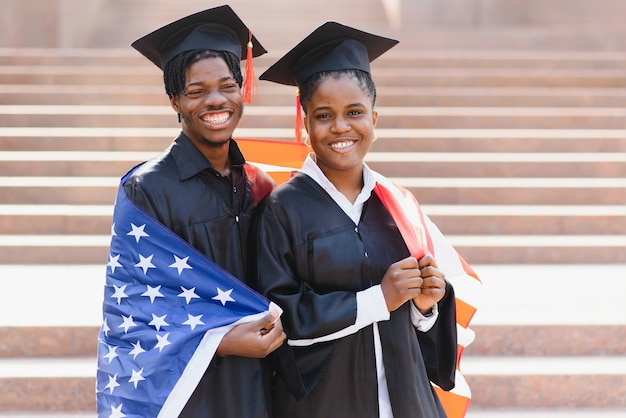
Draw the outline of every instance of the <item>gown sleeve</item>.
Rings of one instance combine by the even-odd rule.
[[[427,332],[416,331],[417,335],[424,360],[429,380],[436,384],[446,391],[454,388],[457,352],[457,339],[455,305],[455,297],[454,290],[450,283],[446,282],[446,293],[443,299],[438,302],[439,316],[434,326]]]

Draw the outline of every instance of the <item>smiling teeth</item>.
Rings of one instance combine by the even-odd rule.
[[[331,147],[335,149],[342,149],[346,148],[350,146],[355,142],[353,141],[340,141],[342,142],[338,142],[331,144]]]
[[[206,122],[212,124],[220,124],[225,123],[228,119],[230,114],[226,113],[221,113],[223,114],[217,114],[208,116],[202,119]]]

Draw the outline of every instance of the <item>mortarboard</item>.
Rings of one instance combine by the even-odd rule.
[[[198,49],[206,49],[231,52],[241,60],[247,59],[246,82],[250,83],[254,81],[247,78],[254,78],[250,58],[259,56],[267,52],[254,36],[248,28],[228,5],[224,5],[199,12],[182,18],[166,25],[150,33],[135,41],[130,45],[163,70],[168,62],[177,55],[183,52]]]
[[[326,22],[310,34],[265,71],[259,78],[282,84],[298,86],[305,82],[308,78],[319,72],[357,69],[370,73],[370,67],[369,63],[397,44],[399,41],[365,32],[336,22]],[[297,142],[301,142],[302,126],[301,107],[297,97],[296,102],[296,125],[295,132]]]
[[[339,70],[356,69],[371,72],[369,63],[397,44],[397,40],[376,35],[334,22],[327,22],[315,30],[264,72],[259,78],[266,80],[288,85],[297,85],[302,83],[312,75],[319,72]]]

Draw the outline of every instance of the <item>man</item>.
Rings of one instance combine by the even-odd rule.
[[[191,15],[162,27],[134,42],[132,46],[163,70],[165,90],[182,126],[182,132],[163,154],[143,164],[125,178],[123,188],[131,201],[236,278],[245,279],[248,228],[251,215],[256,205],[275,185],[267,174],[248,165],[232,135],[243,113],[242,76],[239,60],[260,55],[266,52],[229,6],[222,6]],[[281,345],[285,337],[277,311],[272,311],[261,319],[236,326],[224,335],[211,362],[181,412],[180,417],[269,417],[270,375],[260,360]],[[123,408],[110,404],[111,411],[124,413]],[[228,297],[226,291],[221,301],[225,305]],[[117,383],[106,385],[112,392]],[[186,268],[177,258],[178,268]],[[159,291],[149,286],[154,296]],[[144,274],[151,265],[145,264]],[[166,319],[161,319],[161,325],[166,324]]]

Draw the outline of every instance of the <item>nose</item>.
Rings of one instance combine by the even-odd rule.
[[[203,97],[203,101],[206,105],[211,106],[218,106],[224,104],[227,100],[225,96],[218,87],[214,89],[210,89],[205,92],[205,96]]]
[[[349,122],[345,117],[341,116],[337,116],[334,121],[331,127],[331,130],[336,133],[343,133],[348,131],[351,130],[351,126]]]

